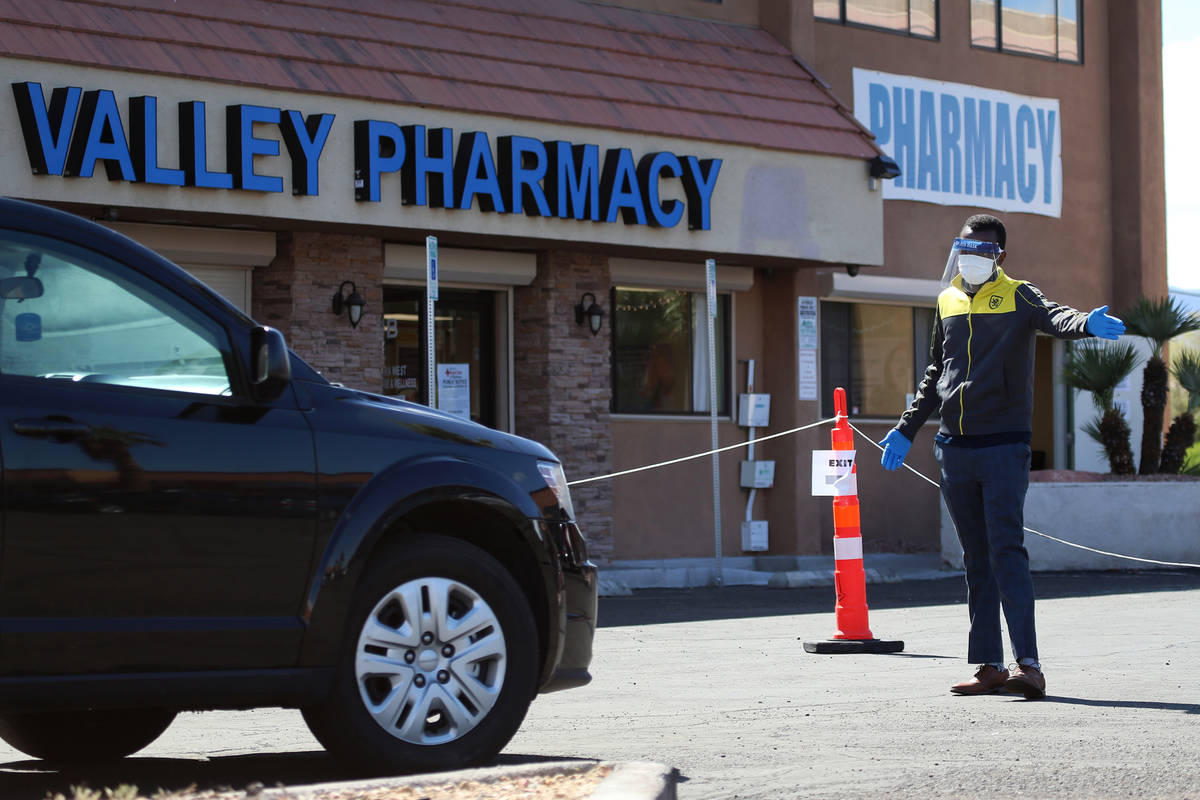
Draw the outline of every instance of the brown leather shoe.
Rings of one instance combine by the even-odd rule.
[[[1039,699],[1045,696],[1046,683],[1043,673],[1035,667],[1018,664],[1013,673],[1004,683],[1005,689],[1014,693],[1023,694],[1026,700]]]
[[[980,695],[994,693],[1004,686],[1009,679],[1009,672],[1005,669],[999,669],[990,665],[983,665],[971,679],[951,686],[951,692],[961,695]]]

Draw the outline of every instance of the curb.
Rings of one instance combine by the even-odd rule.
[[[668,559],[643,562],[625,562],[600,568],[598,576],[598,594],[602,597],[630,596],[638,589],[680,589],[716,586],[716,575],[710,559]],[[756,558],[726,559],[732,562],[723,569],[724,586],[767,586],[773,588],[808,588],[834,585],[834,564],[831,556],[804,556],[775,559],[771,564],[755,565]],[[965,573],[943,562],[939,554],[906,555],[902,554],[867,554],[864,565],[865,577],[867,584],[890,583],[960,577]]]
[[[313,800],[323,793],[363,791],[391,788],[421,788],[472,781],[482,783],[490,783],[502,780],[575,774],[608,765],[613,769],[599,784],[590,796],[591,800],[676,800],[675,771],[662,764],[650,762],[617,762],[582,760],[572,760],[467,769],[388,778],[375,778],[321,783],[290,787],[273,787],[245,797],[257,800]]]
[[[800,588],[835,585],[833,571],[786,571],[772,574],[767,584],[770,588]],[[965,572],[952,570],[932,570],[901,573],[869,568],[864,570],[866,584],[896,583],[905,581],[936,580],[952,577],[961,577]]]
[[[676,800],[676,771],[660,763],[648,762],[601,762],[613,764],[613,770],[600,784],[592,794],[590,800]]]

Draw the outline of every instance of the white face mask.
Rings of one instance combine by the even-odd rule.
[[[959,253],[957,257],[958,269],[965,283],[975,286],[982,285],[990,278],[995,267],[995,262],[993,258],[966,253]]]

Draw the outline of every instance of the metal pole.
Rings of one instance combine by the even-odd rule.
[[[425,336],[427,349],[426,356],[426,389],[427,405],[431,408],[436,408],[436,354],[434,310],[438,295],[437,237],[433,236],[426,237],[427,279],[426,306],[425,312],[426,322]]]
[[[709,392],[711,439],[713,451],[719,449],[718,424],[718,400],[716,360],[716,348],[714,330],[717,311],[716,280],[716,265],[714,259],[706,259],[707,331],[709,358]],[[715,573],[716,586],[723,586],[722,543],[719,455],[714,452],[712,458],[713,482]]]
[[[747,395],[753,395],[754,387],[755,359],[747,359]],[[752,463],[755,459],[755,436],[756,428],[751,425],[748,430],[749,443],[747,453],[747,460]],[[744,521],[749,522],[753,520],[752,513],[757,490],[752,487],[749,492]]]

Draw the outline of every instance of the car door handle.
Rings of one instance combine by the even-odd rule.
[[[51,438],[61,441],[67,441],[79,438],[88,434],[91,430],[90,426],[68,419],[60,419],[44,418],[42,419],[19,419],[12,422],[12,430],[19,435],[41,438]]]

